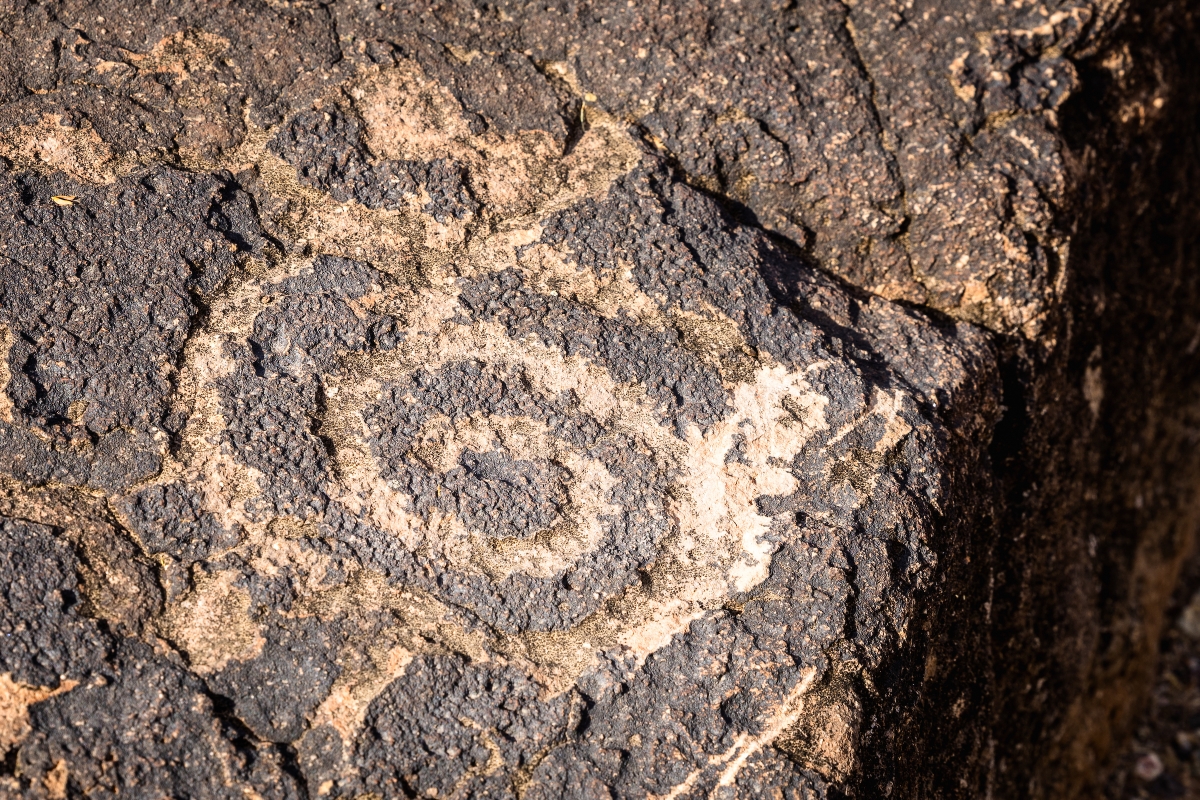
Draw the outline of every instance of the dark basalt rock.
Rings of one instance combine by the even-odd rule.
[[[1148,688],[1162,616],[1196,527],[1198,347],[1195,16],[1190,4],[933,2],[572,4],[179,2],[132,6],[105,2],[0,4],[0,551],[0,795],[16,797],[1063,797],[1087,793]]]

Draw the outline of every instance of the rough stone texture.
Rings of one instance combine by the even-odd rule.
[[[0,792],[16,797],[1062,797],[1089,791],[1148,688],[1164,611],[1195,525],[1199,315],[1195,23],[1189,3],[798,2],[532,4],[289,2],[5,3],[0,6],[0,488]]]

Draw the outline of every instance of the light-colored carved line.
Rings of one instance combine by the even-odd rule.
[[[467,631],[451,621],[451,611],[433,596],[417,588],[390,586],[381,574],[359,569],[343,586],[311,592],[298,602],[294,613],[298,616],[318,616],[326,619],[340,615],[387,610],[395,616],[395,624],[367,638],[354,637],[341,648],[338,658],[342,671],[326,698],[313,714],[309,729],[325,724],[331,725],[348,744],[362,723],[369,705],[392,681],[401,676],[418,653],[439,651],[439,646],[428,641],[438,642],[444,649],[462,653],[476,663],[489,663],[488,641],[483,635]]]
[[[754,499],[764,494],[789,494],[796,485],[785,465],[817,431],[824,429],[824,397],[808,391],[804,373],[789,373],[780,366],[761,369],[753,382],[735,389],[735,413],[704,436],[692,428],[686,443],[673,436],[643,399],[625,392],[607,374],[582,359],[565,357],[533,340],[513,341],[500,327],[483,323],[467,326],[447,322],[453,311],[431,295],[425,319],[432,330],[411,338],[406,347],[385,359],[372,359],[365,368],[379,379],[397,379],[417,369],[435,369],[462,359],[507,364],[524,368],[534,388],[549,393],[572,390],[581,399],[581,407],[605,424],[620,427],[646,443],[661,465],[682,468],[681,499],[665,510],[674,515],[681,532],[665,541],[649,590],[634,588],[570,631],[507,638],[502,649],[552,668],[546,682],[564,690],[603,647],[627,646],[641,658],[658,649],[732,590],[746,591],[766,578],[770,549],[763,539],[772,520],[759,514]],[[400,536],[410,536],[422,523],[407,512],[407,499],[385,488],[367,444],[362,409],[376,397],[378,384],[359,376],[345,389],[335,385],[339,406],[327,417],[324,432],[338,443],[339,458],[348,486],[360,494],[362,509],[388,503],[388,513],[372,512],[374,517],[401,521],[392,528]],[[725,463],[725,456],[739,434],[745,438],[749,465]],[[783,408],[785,396],[809,412],[803,420]]]
[[[13,747],[20,744],[31,731],[29,713],[29,707],[52,697],[72,690],[79,684],[76,680],[62,680],[57,688],[52,689],[44,687],[33,686],[13,681],[11,673],[2,673],[0,677],[0,754],[6,753]]]
[[[659,560],[677,562],[674,574],[659,570],[649,591],[637,586],[618,599],[614,614],[598,614],[558,641],[499,644],[500,649],[543,656],[540,663],[565,664],[560,649],[596,652],[590,641],[622,644],[643,657],[667,642],[733,588],[745,589],[765,578],[769,556],[760,539],[770,521],[750,510],[755,492],[788,489],[788,477],[770,459],[789,457],[824,420],[816,415],[807,429],[783,430],[764,394],[776,399],[796,386],[775,366],[746,384],[737,413],[706,438],[692,430],[684,443],[658,421],[656,412],[636,387],[616,386],[605,371],[580,359],[567,359],[532,342],[513,342],[500,328],[476,325],[470,335],[454,341],[437,340],[444,330],[409,338],[430,346],[403,349],[402,355],[375,359],[367,373],[350,382],[326,378],[326,391],[331,398],[342,392],[323,425],[339,445],[335,454],[348,504],[356,493],[367,506],[378,501],[381,482],[365,437],[361,412],[383,380],[430,361],[431,346],[446,345],[439,364],[452,357],[512,362],[534,374],[544,391],[574,391],[590,414],[646,443],[662,466],[686,466],[682,499],[660,512],[673,514],[684,534],[701,544]],[[467,264],[482,271],[517,262],[515,248],[537,240],[537,219],[601,192],[640,157],[619,126],[598,113],[569,158],[567,184],[554,186],[528,209],[513,204],[511,216],[493,221],[493,232],[463,254],[464,230],[458,225],[435,225],[422,212],[377,212],[353,202],[341,203],[298,182],[294,168],[265,148],[277,128],[264,131],[249,125],[244,145],[215,164],[187,162],[194,169],[257,167],[270,194],[294,201],[301,211],[288,225],[288,234],[310,251],[368,260],[411,284],[418,274],[437,287],[453,255],[465,255]],[[300,268],[295,260],[267,273],[243,279],[215,301],[208,325],[187,347],[181,385],[195,405],[186,429],[182,463],[165,468],[161,481],[188,474],[208,488],[206,504],[224,523],[248,529],[247,547],[262,549],[269,540],[269,522],[252,523],[244,514],[244,491],[261,477],[237,465],[218,445],[225,424],[213,384],[235,368],[222,353],[229,336],[244,338],[252,327],[262,286]],[[491,170],[510,149],[511,142],[450,136],[435,129],[433,148],[447,146],[468,165]],[[580,297],[602,313],[631,302],[643,311],[647,325],[668,324],[655,303],[637,294],[628,283],[616,287],[614,296]],[[757,471],[729,475],[714,482],[713,473],[727,472],[723,454],[749,426],[749,449]],[[453,307],[453,290],[434,290],[426,295],[444,312]],[[714,321],[685,319],[675,326],[684,331],[722,322],[718,314]],[[569,673],[584,669],[592,657],[570,660]],[[386,673],[395,676],[411,656],[402,655]],[[726,330],[698,335],[697,347],[707,338],[725,338]],[[369,681],[371,698],[387,684]],[[497,196],[484,204],[504,208],[505,198]],[[663,542],[667,548],[683,543],[678,535]],[[814,399],[805,407],[819,411],[824,407]],[[342,727],[360,724],[357,712]]]
[[[665,795],[655,796],[657,800],[678,800],[691,792],[703,776],[715,769],[720,769],[717,781],[709,796],[714,800],[718,797],[720,789],[732,785],[746,762],[781,735],[785,730],[800,718],[804,707],[804,696],[811,686],[817,674],[815,669],[809,668],[802,673],[801,681],[790,691],[767,721],[761,733],[757,735],[742,733],[737,736],[733,745],[723,753],[710,757],[708,764],[692,771],[684,780]]]
[[[258,626],[249,614],[252,599],[245,590],[232,585],[240,573],[230,570],[217,572],[213,577],[198,576],[193,589],[177,602],[170,605],[156,621],[156,628],[163,637],[177,646],[185,653],[193,670],[202,675],[213,674],[223,669],[229,661],[245,661],[257,657],[265,643]]]
[[[0,420],[11,424],[14,420],[13,413],[13,404],[8,390],[11,377],[8,361],[10,352],[14,342],[13,334],[8,326],[0,324]]]

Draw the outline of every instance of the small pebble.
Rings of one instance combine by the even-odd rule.
[[[1177,622],[1177,627],[1187,636],[1193,640],[1200,640],[1200,592],[1197,592],[1192,598],[1188,605],[1184,608]]]
[[[1163,763],[1157,754],[1153,753],[1147,753],[1139,758],[1135,766],[1134,770],[1137,777],[1144,781],[1152,781],[1158,778],[1164,771]]]

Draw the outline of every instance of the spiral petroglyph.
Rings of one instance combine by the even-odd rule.
[[[556,92],[580,89],[554,66],[441,47],[348,62],[282,111],[249,97],[217,119],[182,118],[170,156],[106,143],[98,129],[45,116],[0,137],[0,154],[40,141],[13,165],[34,189],[60,173],[79,183],[80,202],[22,239],[13,256],[62,261],[74,304],[137,308],[126,361],[101,367],[108,330],[98,323],[68,338],[46,312],[0,318],[4,492],[7,534],[45,540],[46,574],[79,600],[55,623],[84,643],[59,672],[76,688],[21,694],[69,716],[74,699],[136,691],[140,674],[193,703],[144,711],[204,727],[189,764],[226,759],[225,730],[194,721],[220,717],[260,754],[254,776],[239,767],[227,780],[253,793],[302,773],[313,796],[580,796],[576,784],[623,786],[623,796],[703,797],[768,780],[823,787],[822,766],[797,746],[810,691],[826,698],[829,670],[865,685],[909,632],[913,599],[935,564],[934,521],[958,486],[950,455],[976,446],[994,411],[986,349],[977,331],[846,290],[787,243],[739,222],[636,136],[628,121],[568,93],[569,116],[480,120],[453,69],[482,62]],[[162,79],[183,110],[241,84],[239,44],[196,27],[88,68],[114,90]],[[109,269],[108,230],[135,239],[151,227],[163,244],[153,256]],[[104,645],[123,666],[102,685],[91,680]],[[612,771],[616,752],[659,765],[650,773]],[[29,673],[13,686],[53,686],[48,675]],[[49,286],[31,283],[30,304],[51,296]]]
[[[1197,345],[1195,3],[1134,0],[921,0],[520,3],[509,0],[153,0],[0,0],[0,797],[392,800],[398,797],[551,800],[1076,797],[1087,791],[1139,697],[1196,516]],[[1167,753],[1155,790],[1179,771]]]

